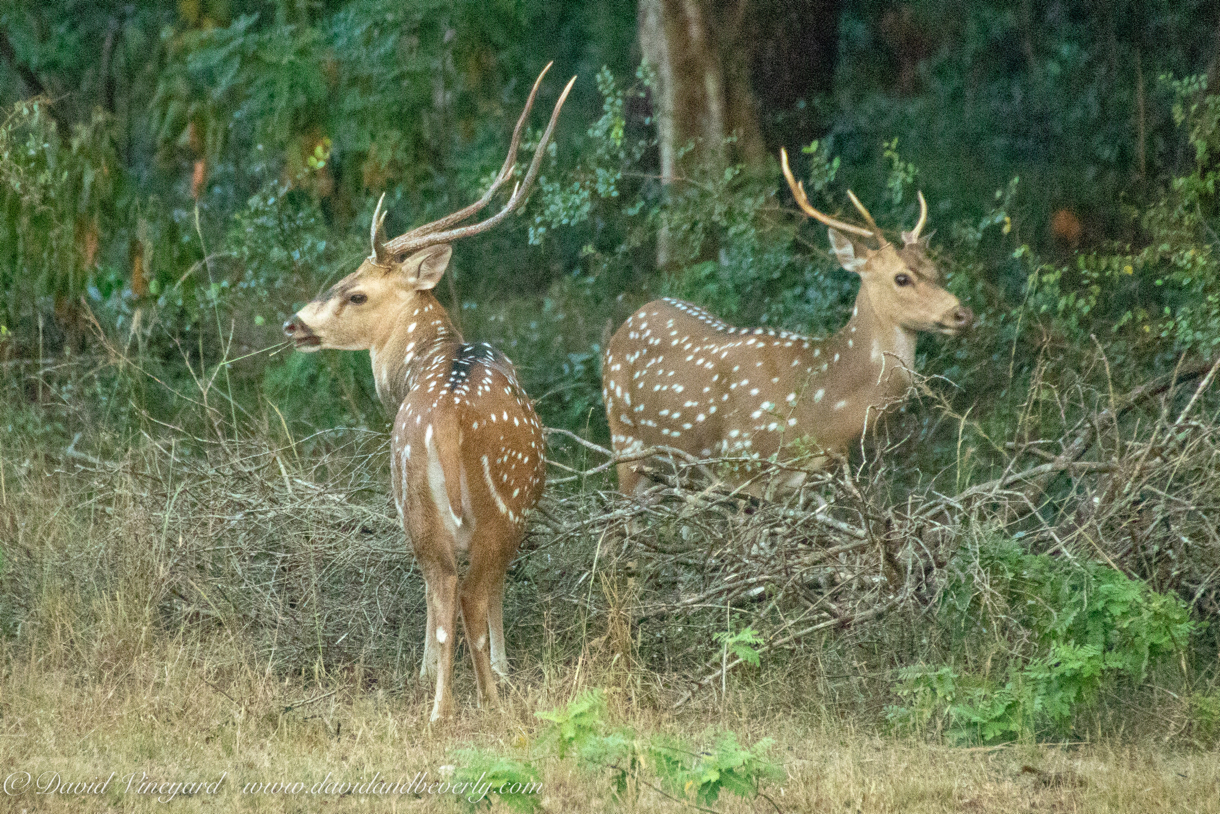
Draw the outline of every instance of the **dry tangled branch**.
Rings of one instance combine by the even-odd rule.
[[[689,678],[680,699],[694,698],[742,662],[714,637],[749,627],[760,635],[759,654],[807,649],[832,633],[876,631],[890,619],[913,619],[934,603],[962,547],[990,535],[1018,536],[1032,551],[1103,561],[1185,598],[1204,616],[1220,615],[1220,421],[1210,392],[1220,367],[1214,363],[1190,376],[1149,384],[1094,409],[1082,398],[1062,413],[1080,416],[1063,440],[1026,437],[1003,448],[987,479],[940,491],[935,477],[897,488],[887,466],[840,464],[766,500],[729,488],[716,476],[722,467],[754,466],[753,493],[767,494],[767,481],[789,478],[791,466],[738,459],[699,460],[670,449],[647,450],[629,459],[650,470],[655,485],[636,499],[605,489],[607,470],[623,460],[589,440],[554,430],[551,445],[574,444],[593,462],[582,468],[555,463],[557,475],[511,574],[506,617],[510,646],[550,635],[571,653],[586,646],[588,632],[620,625],[640,662]],[[136,585],[165,628],[238,633],[266,663],[286,671],[366,665],[377,675],[413,675],[424,628],[421,586],[387,492],[383,436],[370,433],[342,445],[328,439],[309,457],[262,439],[190,444],[191,450],[154,437],[119,461],[107,461],[77,439],[59,457],[64,513],[46,507],[33,480],[0,522],[19,542],[9,547],[0,586],[15,614],[39,601],[33,574],[54,573],[81,594],[106,584]],[[73,514],[94,517],[110,518],[88,527],[61,551],[34,544],[40,525]]]
[[[641,584],[634,622],[645,627],[672,624],[711,632],[745,624],[764,634],[758,652],[796,646],[825,631],[863,625],[905,604],[926,605],[937,597],[948,563],[971,533],[1020,534],[1031,550],[1101,559],[1128,573],[1151,580],[1158,589],[1180,591],[1205,613],[1216,613],[1220,570],[1220,434],[1216,418],[1191,419],[1220,368],[1218,361],[1136,389],[1080,422],[1055,455],[1040,440],[1014,445],[1000,475],[949,495],[929,487],[909,493],[896,504],[886,488],[884,467],[874,467],[868,478],[845,464],[830,473],[809,477],[796,491],[775,491],[768,501],[728,488],[715,474],[722,467],[753,466],[757,485],[788,478],[791,467],[736,458],[701,460],[667,448],[655,448],[617,459],[610,451],[558,430],[604,460],[586,471],[569,473],[563,480],[587,478],[626,460],[642,466],[655,484],[639,498],[584,493],[553,500],[549,508],[551,543],[596,533],[616,547],[615,556]],[[681,700],[720,680],[743,659],[726,658],[703,635],[692,637],[708,666]],[[1158,397],[1164,401],[1160,419],[1150,424],[1121,422],[1128,413]],[[1176,414],[1168,409],[1177,384],[1198,379],[1185,404]]]

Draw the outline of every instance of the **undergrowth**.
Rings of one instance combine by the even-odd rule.
[[[1179,596],[1162,594],[1103,563],[1028,553],[1014,541],[1000,539],[959,553],[950,565],[952,575],[941,596],[937,617],[957,657],[949,665],[912,665],[900,669],[896,693],[904,702],[889,709],[888,720],[902,731],[943,732],[954,741],[992,742],[1011,738],[1068,737],[1085,712],[1095,708],[1105,690],[1137,686],[1155,670],[1183,665],[1199,623],[1191,619],[1185,602]]]

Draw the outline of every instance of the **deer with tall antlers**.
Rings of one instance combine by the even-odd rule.
[[[502,609],[506,571],[523,537],[527,519],[545,487],[544,438],[541,424],[508,359],[486,343],[466,344],[432,291],[449,265],[452,241],[490,230],[520,206],[532,185],[574,76],[560,95],[526,173],[501,211],[476,224],[458,226],[484,208],[503,184],[513,176],[520,136],[548,65],[538,77],[513,132],[506,160],[491,185],[478,201],[450,215],[386,241],[383,228],[385,215],[379,202],[371,226],[372,252],[359,268],[285,322],[284,331],[302,352],[322,349],[369,350],[378,396],[388,410],[396,411],[391,444],[392,487],[396,506],[426,583],[427,627],[421,676],[436,679],[432,721],[453,714],[451,678],[459,606],[481,704],[493,707],[498,701],[494,672],[507,675]],[[459,576],[459,556],[469,558],[464,576]]]
[[[973,313],[940,285],[938,270],[927,255],[927,239],[920,236],[927,219],[927,203],[919,192],[920,216],[913,230],[902,232],[903,246],[891,244],[867,210],[849,190],[848,195],[868,225],[864,228],[828,216],[813,208],[789,167],[786,151],[781,151],[782,171],[802,211],[829,227],[830,244],[842,267],[859,275],[861,283],[850,320],[837,334],[820,339],[770,328],[734,328],[697,306],[671,298],[648,303],[628,318],[607,344],[603,360],[603,393],[615,453],[625,457],[662,445],[696,458],[724,456],[787,462],[786,487],[798,487],[808,473],[827,466],[833,456],[843,453],[881,414],[900,405],[911,387],[918,331],[958,335],[973,323]],[[625,461],[617,465],[620,489],[632,495],[646,484],[634,461]],[[725,473],[726,480],[754,494],[763,494],[746,467]],[[876,241],[873,249],[855,238]]]

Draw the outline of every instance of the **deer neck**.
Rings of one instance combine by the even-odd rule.
[[[416,294],[413,305],[400,311],[390,328],[381,339],[369,349],[378,398],[391,416],[395,414],[409,392],[416,368],[439,352],[443,353],[462,342],[462,338],[444,309],[431,293],[421,292]]]
[[[870,404],[874,407],[898,401],[910,386],[915,360],[916,333],[891,320],[884,318],[873,305],[864,286],[861,286],[854,305],[852,317],[842,329],[826,341],[821,355],[829,373],[832,368],[838,368],[839,379],[844,383],[844,398],[850,396],[853,402]]]

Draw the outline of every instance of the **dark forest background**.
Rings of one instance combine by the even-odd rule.
[[[1210,2],[771,2],[381,2],[17,2],[0,10],[0,166],[5,177],[0,222],[0,353],[7,359],[88,352],[94,320],[176,378],[186,358],[203,366],[272,346],[284,316],[361,259],[373,202],[385,191],[393,230],[434,218],[472,199],[500,162],[509,130],[535,73],[555,59],[540,105],[549,105],[568,75],[579,74],[539,190],[525,213],[493,235],[461,245],[446,297],[468,333],[508,345],[549,422],[573,428],[598,421],[597,348],[603,329],[654,293],[681,293],[742,322],[761,321],[818,333],[838,326],[854,285],[829,259],[822,231],[801,224],[776,169],[780,146],[794,155],[818,206],[839,212],[851,187],[890,229],[910,222],[916,187],[932,202],[931,222],[954,287],[983,318],[970,343],[928,342],[943,372],[974,398],[1001,361],[1006,371],[1031,370],[1038,352],[1089,353],[1094,332],[1131,379],[1216,348],[1215,210],[1215,86],[1220,68],[1220,14]],[[302,427],[378,421],[364,364],[335,353],[306,359],[280,353],[252,358],[226,371],[254,415],[263,395]],[[148,391],[139,407],[170,416],[163,391]]]

